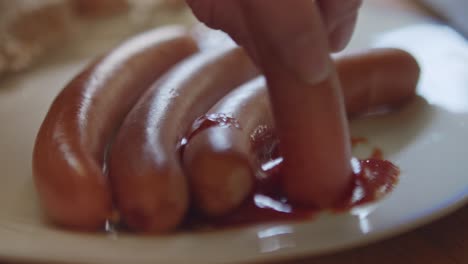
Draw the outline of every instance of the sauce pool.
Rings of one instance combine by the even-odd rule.
[[[282,160],[275,135],[270,129],[259,127],[262,132],[251,136],[252,147],[257,155],[259,163],[257,170],[255,187],[253,192],[249,197],[239,208],[225,216],[213,218],[202,215],[194,211],[190,213],[185,226],[190,229],[242,226],[250,224],[283,221],[298,221],[311,219],[322,210],[314,207],[307,207],[291,203],[283,193],[280,182],[283,176],[281,172]],[[357,206],[376,201],[392,191],[398,181],[399,173],[399,168],[389,161],[383,159],[383,152],[375,147],[370,158],[359,160],[354,157],[351,161],[353,169],[352,181],[348,190],[338,202],[329,210],[333,212],[343,212]],[[201,117],[194,124],[188,136],[184,139],[186,144],[194,135],[207,128],[215,126],[228,126],[236,128],[240,128],[236,119],[230,116],[222,114],[214,114]],[[351,138],[352,145],[367,143],[367,138]]]
[[[282,175],[281,170],[282,158],[278,157],[276,160],[272,160],[273,165],[268,165],[268,170],[261,170],[256,179],[256,186],[252,195],[236,210],[228,215],[216,218],[207,218],[193,212],[189,218],[188,225],[198,227],[225,227],[238,226],[259,223],[282,221],[297,221],[311,219],[322,210],[314,207],[307,207],[294,204],[288,201],[287,197],[283,194],[280,183]],[[360,160],[353,158],[353,179],[348,191],[330,210],[333,212],[341,212],[346,211],[354,207],[378,200],[393,190],[398,181],[399,172],[399,168],[390,162],[385,160],[373,159],[374,158]]]

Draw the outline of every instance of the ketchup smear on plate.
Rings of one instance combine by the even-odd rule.
[[[311,219],[321,210],[313,207],[306,207],[291,203],[283,193],[281,186],[281,174],[282,161],[276,136],[272,134],[271,130],[260,127],[251,137],[253,151],[257,152],[258,166],[254,191],[246,201],[235,211],[225,216],[214,218],[204,216],[192,210],[185,225],[190,228],[223,227],[228,227],[259,223],[282,221],[294,221]],[[343,197],[329,211],[340,212],[346,211],[354,207],[378,200],[393,190],[398,181],[399,173],[399,168],[389,161],[383,159],[383,152],[375,147],[369,159],[352,158],[353,171],[352,182]],[[181,142],[181,154],[185,145],[193,136],[210,127],[219,126],[233,127],[239,129],[240,127],[236,119],[226,114],[213,114],[203,116],[195,121],[191,131]],[[367,138],[351,138],[352,145],[367,144]]]

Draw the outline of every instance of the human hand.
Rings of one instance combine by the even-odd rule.
[[[262,71],[266,78],[276,126],[281,144],[280,148],[284,158],[283,172],[286,176],[283,180],[284,191],[290,200],[305,204],[327,207],[335,202],[349,186],[352,172],[350,164],[351,150],[349,131],[346,119],[343,97],[335,68],[330,57],[330,52],[341,50],[349,42],[362,0],[294,0],[290,1],[254,0],[186,0],[199,20],[211,27],[225,31],[239,44],[244,47]]]
[[[353,32],[358,13],[362,0],[320,0],[316,1],[310,0],[279,1],[259,0],[222,0],[186,0],[197,18],[208,26],[216,29],[220,29],[228,33],[237,43],[246,48],[249,53],[258,63],[259,59],[259,49],[264,49],[268,45],[269,53],[275,55],[290,69],[294,71],[301,79],[314,83],[325,78],[328,72],[329,52],[339,51],[345,47],[349,41]],[[256,38],[260,39],[264,44],[256,43]]]

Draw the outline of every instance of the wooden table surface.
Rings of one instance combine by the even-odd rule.
[[[468,206],[465,207],[450,215],[440,220],[407,233],[394,238],[359,248],[346,251],[334,254],[317,257],[311,257],[293,261],[273,263],[276,264],[382,264],[468,264]]]
[[[404,234],[393,238],[362,247],[333,254],[316,257],[311,257],[283,262],[276,262],[271,264],[361,264],[394,264],[398,263],[411,264],[468,264],[468,206],[465,206],[454,213],[440,220]],[[425,15],[433,15],[430,11],[422,7],[413,1],[403,0],[367,0],[378,5],[388,6],[388,8],[401,9],[407,11]],[[8,264],[5,262],[0,262],[0,264]],[[9,264],[19,264],[17,263],[8,263]]]

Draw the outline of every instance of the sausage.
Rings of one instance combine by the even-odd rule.
[[[283,155],[283,173],[288,176],[282,178],[282,184],[286,196],[290,201],[307,206],[327,207],[334,203],[345,190],[351,181],[351,168],[350,164],[351,152],[351,147],[348,141],[349,135],[349,130],[346,119],[340,85],[334,69],[330,69],[331,73],[325,80],[313,85],[308,84],[298,79],[284,67],[278,65],[273,67],[266,75],[278,135],[281,143],[279,147]]]
[[[239,126],[227,126],[223,123],[207,128],[193,136],[185,148],[183,159],[184,169],[189,178],[196,206],[207,215],[218,216],[230,212],[244,201],[252,191],[258,164],[255,151],[252,147],[252,140],[256,138],[258,133],[272,131],[274,126],[268,95],[264,78],[260,77],[236,89],[227,95],[206,113],[207,118],[222,114],[228,114]],[[336,62],[339,77],[343,86],[343,92],[348,116],[354,116],[382,106],[396,107],[413,97],[419,76],[419,67],[413,57],[404,51],[393,49],[376,49],[363,53],[340,58]]]
[[[51,220],[56,224],[71,228],[85,230],[95,230],[102,227],[112,210],[112,199],[107,177],[103,171],[106,149],[113,134],[136,101],[147,88],[174,64],[197,51],[197,45],[183,27],[169,26],[160,29],[141,34],[125,42],[86,68],[70,82],[56,98],[49,110],[41,126],[36,139],[33,155],[33,172],[36,186],[42,206]]]
[[[415,90],[419,79],[420,69],[416,60],[408,53],[400,49],[382,48],[349,55],[339,60],[336,65],[342,85],[345,86],[343,90],[345,100],[347,115],[352,116],[376,110],[382,107],[386,107],[395,108],[409,100],[415,96]]]
[[[190,184],[196,207],[207,215],[222,215],[231,211],[246,198],[253,188],[255,168],[255,157],[251,150],[250,137],[256,127],[261,124],[266,129],[272,129],[272,121],[270,105],[264,78],[260,77],[239,87],[227,95],[206,113],[205,117],[214,122],[213,126],[205,129],[192,136],[185,149],[183,157],[184,168]],[[224,120],[219,123],[215,120],[219,116],[224,116]],[[234,121],[226,122],[227,117]]]
[[[282,170],[287,177],[283,178],[282,186],[289,201],[306,206],[327,207],[335,202],[348,186],[352,179],[352,171],[350,162],[351,154],[351,146],[349,140],[349,127],[347,123],[343,101],[343,97],[336,71],[329,54],[323,54],[317,58],[315,65],[319,71],[307,77],[297,71],[283,59],[286,53],[280,52],[281,48],[276,46],[274,38],[280,36],[284,38],[290,35],[284,34],[277,35],[265,30],[268,25],[258,22],[266,22],[255,20],[252,6],[248,6],[249,1],[242,1],[242,10],[246,15],[246,24],[249,29],[247,33],[251,40],[252,54],[266,78],[275,121],[276,130],[280,141],[279,148],[283,154],[283,165]],[[298,31],[294,31],[289,33],[297,33],[306,28],[316,28],[316,35],[326,35],[316,4],[311,3],[308,10],[317,14],[313,19],[299,23],[295,20],[291,20],[291,25],[296,23]],[[325,39],[317,38],[313,48],[328,53],[329,45]],[[299,38],[293,37],[291,47],[302,47],[309,38]],[[309,57],[297,57],[298,70],[311,63]],[[291,51],[294,56],[298,53]]]
[[[146,93],[129,114],[118,133],[111,149],[109,159],[109,173],[115,197],[116,204],[126,225],[131,229],[138,232],[155,233],[167,232],[177,227],[183,219],[187,211],[189,203],[189,193],[187,181],[181,167],[178,149],[178,144],[189,129],[194,119],[204,113],[221,98],[231,90],[258,74],[257,70],[241,48],[230,48],[220,50],[203,52],[185,61],[173,69],[159,81]]]

